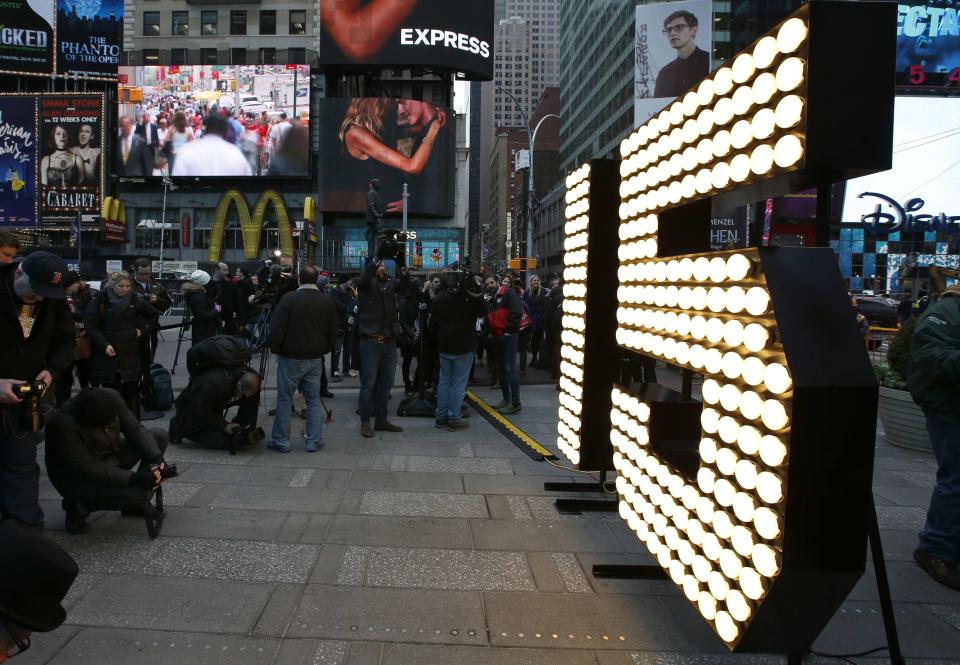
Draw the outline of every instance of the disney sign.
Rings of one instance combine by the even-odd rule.
[[[956,247],[960,238],[960,215],[948,216],[942,212],[938,214],[914,214],[926,204],[922,198],[911,198],[902,205],[888,195],[872,192],[862,192],[857,198],[873,197],[880,200],[872,212],[861,216],[861,222],[866,230],[875,236],[884,236],[897,231],[908,233],[931,231],[943,232],[950,236],[950,245]],[[892,212],[884,211],[884,204],[892,208]]]

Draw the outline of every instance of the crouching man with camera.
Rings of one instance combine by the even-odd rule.
[[[90,529],[85,519],[90,512],[96,510],[120,510],[130,514],[142,514],[152,491],[166,479],[176,474],[176,467],[165,464],[163,456],[168,444],[167,433],[159,429],[146,430],[126,406],[118,391],[107,388],[86,388],[66,403],[49,418],[46,430],[46,466],[51,482],[63,497],[62,505],[66,514],[66,531],[75,535]],[[130,470],[139,463],[137,471]]]
[[[66,302],[63,284],[69,270],[62,259],[48,252],[35,252],[19,263],[0,266],[0,364],[0,521],[14,519],[37,531],[43,530],[43,513],[39,505],[39,469],[36,458],[37,446],[43,439],[42,412],[52,409],[53,394],[49,390],[53,375],[62,375],[72,364],[75,345],[73,320]]]
[[[264,431],[257,426],[257,413],[260,397],[261,379],[258,373],[248,366],[215,366],[204,369],[192,377],[188,385],[175,400],[176,414],[170,423],[170,439],[176,445],[185,437],[208,448],[229,450],[233,454],[236,450],[257,444],[264,439]],[[229,422],[225,419],[228,409],[238,406],[236,416]]]

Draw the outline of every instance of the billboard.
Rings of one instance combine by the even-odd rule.
[[[36,192],[34,179],[37,143],[35,98],[31,96],[0,95],[0,177],[0,226],[32,226],[35,221]]]
[[[59,0],[57,10],[56,36],[57,40],[56,70],[58,74],[115,79],[120,61],[121,47],[120,43],[123,27],[123,0]]]
[[[957,89],[960,85],[960,26],[957,21],[959,8],[954,0],[929,0],[922,3],[902,3],[898,5],[897,46],[897,85],[902,87],[940,89],[946,88]]]
[[[680,1],[637,5],[634,51],[635,69],[635,126],[640,126],[677,97],[699,83],[711,71],[712,33],[712,3],[708,0],[678,0]]]
[[[319,190],[319,209],[323,211],[366,213],[366,193],[372,178],[381,180],[380,192],[388,212],[401,212],[403,204],[403,184],[408,184],[408,213],[449,217],[453,215],[456,159],[455,152],[456,143],[455,116],[453,110],[422,101],[387,98],[328,98],[321,101],[321,156]]]
[[[841,220],[845,223],[862,225],[873,234],[883,236],[896,232],[943,231],[956,243],[960,237],[960,191],[957,187],[957,156],[960,152],[960,98],[905,97],[896,98],[894,133],[893,168],[887,171],[851,180],[847,183]]]
[[[0,9],[0,71],[14,73],[51,76],[54,70],[55,16],[55,0],[5,0]]]
[[[94,219],[100,212],[100,203],[103,191],[104,115],[104,99],[102,94],[66,94],[62,95],[46,95],[38,97],[38,176],[40,192],[39,208],[43,224],[75,221],[78,210],[86,219]]]
[[[413,0],[363,3],[327,0],[320,3],[321,27],[320,62],[325,65],[352,66],[375,65],[400,65],[447,69],[463,73],[466,79],[489,80],[493,78],[494,0],[478,0],[467,4],[445,0]]]
[[[307,65],[257,65],[241,66],[207,65],[203,66],[169,66],[119,67],[119,73],[127,91],[135,90],[142,94],[142,102],[121,101],[118,105],[118,122],[122,135],[127,121],[137,139],[118,140],[113,171],[120,177],[142,178],[169,175],[176,177],[308,177],[310,173],[309,143],[310,69]],[[224,120],[211,130],[205,120],[213,113]]]

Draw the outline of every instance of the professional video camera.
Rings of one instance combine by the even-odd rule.
[[[276,305],[280,298],[289,291],[294,279],[292,266],[278,263],[270,259],[266,259],[263,266],[258,274],[258,286],[254,295],[254,303]]]
[[[377,237],[377,250],[376,259],[381,260],[394,260],[399,268],[405,267],[406,244],[407,236],[405,232],[397,229],[384,229]]]
[[[445,282],[444,287],[448,290],[454,292],[461,292],[472,298],[478,298],[483,296],[483,280],[481,276],[465,269],[460,270],[452,270],[444,273]]]
[[[24,412],[26,419],[26,424],[30,432],[39,432],[43,426],[43,420],[41,414],[39,402],[46,389],[46,385],[43,381],[33,380],[14,386],[13,391],[23,402]]]

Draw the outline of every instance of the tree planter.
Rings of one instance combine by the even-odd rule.
[[[886,441],[890,444],[909,449],[927,452],[932,452],[932,447],[926,427],[924,415],[919,406],[913,401],[912,397],[908,391],[889,388],[881,386],[879,390],[879,416],[885,432]]]

